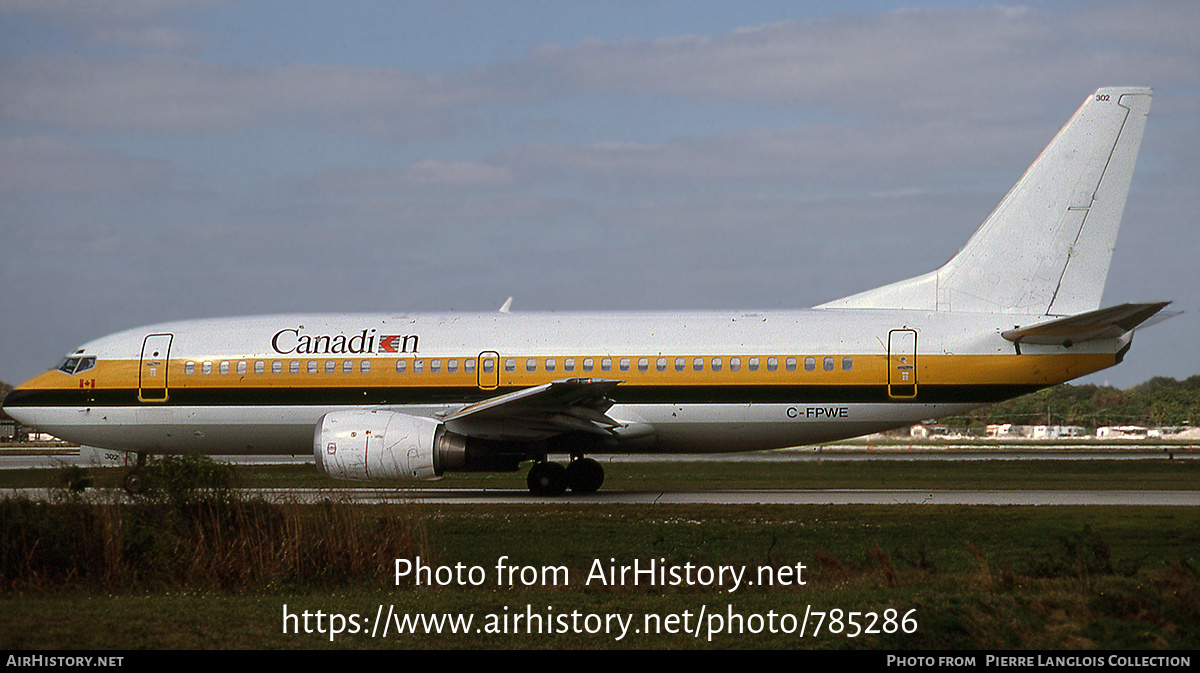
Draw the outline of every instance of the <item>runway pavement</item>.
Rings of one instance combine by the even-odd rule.
[[[672,463],[706,462],[741,463],[901,461],[906,462],[1043,461],[1052,460],[1200,460],[1200,450],[1188,445],[1141,446],[1137,445],[1058,445],[1050,447],[1014,443],[1006,446],[962,445],[923,445],[915,447],[874,447],[854,446],[812,447],[771,451],[722,454],[598,454],[591,456],[603,464],[655,462]],[[69,447],[49,449],[0,449],[0,469],[57,468],[73,465],[85,467],[108,467],[131,466],[134,462],[133,454],[102,449]],[[313,464],[312,454],[297,455],[246,455],[212,456],[216,460],[240,465]],[[566,455],[551,455],[552,459],[566,461]]]
[[[645,504],[658,505],[684,504],[765,505],[887,505],[1074,506],[1200,506],[1200,491],[1002,490],[815,490],[793,489],[768,490],[656,491],[602,491],[587,495],[566,494],[558,497],[534,496],[522,489],[372,488],[298,489],[247,489],[244,494],[277,502],[311,503],[332,500],[369,504],[397,503],[456,504]],[[63,497],[62,489],[0,489],[0,497],[22,496],[37,500],[50,500]],[[90,489],[84,493],[85,499],[102,502],[118,502],[126,499],[124,492],[117,489]]]
[[[431,487],[399,488],[257,489],[246,492],[252,497],[260,496],[272,501],[317,502],[331,498],[366,503],[418,502],[444,504],[480,504],[497,503],[549,504],[572,503],[639,504],[883,505],[902,504],[927,505],[983,505],[1060,506],[1064,505],[1169,506],[1200,507],[1200,491],[995,490],[836,490],[777,489],[761,490],[655,491],[605,490],[589,495],[568,494],[557,497],[533,497],[524,488],[488,489]],[[974,450],[902,449],[799,450],[723,455],[614,455],[596,456],[604,464],[651,461],[789,462],[882,460],[913,461],[1156,459],[1199,459],[1200,454],[1187,447],[1074,447],[1034,448],[1018,446],[1001,450]],[[41,451],[0,451],[0,469],[59,468],[65,465],[114,466],[125,462],[123,453],[84,448]],[[312,456],[232,456],[216,458],[240,464],[312,463]],[[43,500],[62,497],[62,490],[40,489],[0,489],[0,496],[17,495]],[[86,492],[87,499],[109,502],[125,499],[123,491],[112,489],[92,489]]]

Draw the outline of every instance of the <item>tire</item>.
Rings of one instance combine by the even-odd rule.
[[[124,490],[131,495],[135,495],[141,492],[145,486],[143,478],[139,471],[134,470],[127,473],[124,478],[123,483]]]
[[[573,493],[588,494],[596,492],[604,482],[604,469],[596,460],[588,458],[579,458],[571,462],[566,469],[567,482]]]
[[[567,469],[558,463],[546,461],[536,463],[531,467],[527,479],[527,484],[531,494],[543,496],[554,496],[561,495],[566,491],[568,484]]]

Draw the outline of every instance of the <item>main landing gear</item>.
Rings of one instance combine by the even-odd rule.
[[[536,463],[531,467],[527,477],[527,484],[531,494],[551,496],[561,495],[569,488],[572,492],[582,494],[592,493],[599,489],[604,480],[604,469],[598,462],[590,458],[574,457],[566,468],[559,463],[542,460]]]
[[[141,492],[144,488],[144,481],[142,473],[146,464],[146,453],[137,453],[137,458],[135,467],[127,472],[123,480],[123,486],[127,493],[131,495],[135,495]]]

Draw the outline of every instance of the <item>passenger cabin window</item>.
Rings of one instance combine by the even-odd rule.
[[[594,360],[591,358],[585,358],[583,361],[583,370],[588,372],[593,371],[594,367]]]
[[[748,367],[750,371],[758,371],[760,364],[759,358],[755,357],[751,357],[748,361]]]
[[[353,373],[353,361],[349,360],[345,360],[342,364],[342,370],[344,374],[349,374]]]
[[[704,367],[704,361],[702,357],[697,357],[693,359],[693,369],[698,372],[703,371]]]
[[[272,374],[282,374],[282,361],[277,360],[272,362]]]
[[[553,358],[547,358],[545,362],[545,371],[550,372],[554,372],[556,368],[556,360]]]
[[[537,362],[536,358],[528,358],[526,362],[526,368],[527,372],[537,372]]]
[[[788,371],[795,371],[797,367],[797,357],[788,357],[785,361],[785,366]]]
[[[826,371],[833,371],[835,367],[834,357],[823,357],[823,369]]]
[[[327,360],[324,366],[324,370],[325,374],[336,374],[337,365],[336,361]]]
[[[741,367],[741,359],[736,357],[730,359],[729,367],[731,371],[739,371]]]
[[[185,364],[185,368],[184,370],[186,375],[190,375],[194,374],[195,370],[195,362],[191,361],[187,361]]]
[[[619,366],[621,371],[625,372],[629,371],[631,366],[631,362],[630,358],[621,358]]]
[[[807,371],[815,371],[815,358],[811,357],[806,357],[804,361],[804,369]]]
[[[564,361],[564,371],[571,372],[575,371],[575,358],[566,358]]]
[[[667,367],[667,359],[665,358],[661,357],[656,359],[656,367],[657,371],[662,372],[666,371]]]
[[[470,358],[463,361],[463,368],[464,372],[469,373],[474,373],[476,369],[476,361],[474,358]],[[492,362],[488,359],[487,364],[493,366],[488,371],[494,370],[494,366]]]
[[[434,359],[430,360],[429,367],[430,373],[440,373],[441,369],[441,359]]]
[[[248,366],[246,361],[242,360],[237,362],[236,370],[238,375],[246,375]]]
[[[853,357],[842,357],[842,371],[848,371],[852,370],[853,366]]]
[[[219,366],[219,370],[220,374],[225,375],[229,374],[230,370],[230,363],[227,361],[222,361]]]
[[[511,373],[515,371],[516,367],[516,362],[515,358],[507,358],[504,364],[504,368],[505,372]]]
[[[297,359],[289,362],[289,372],[292,374],[298,374],[300,371],[300,363]],[[211,369],[211,363],[205,362],[204,365],[205,369]],[[208,373],[206,370],[204,373]]]
[[[686,359],[682,357],[677,357],[675,360],[675,371],[684,371],[686,367]]]
[[[207,375],[212,373],[212,361],[203,361],[201,369],[202,374]]]
[[[612,358],[603,358],[601,361],[601,370],[606,372],[611,371],[612,365]]]
[[[413,359],[412,369],[413,373],[423,373],[424,369],[424,361],[421,359]]]
[[[457,373],[459,366],[458,359],[451,359],[447,361],[447,365],[446,367],[447,373]]]
[[[711,362],[712,370],[715,371],[721,371],[723,366],[723,362],[722,358],[718,357],[714,357]]]
[[[778,357],[769,357],[767,360],[767,371],[776,371],[778,367]]]
[[[370,372],[371,368],[371,360],[363,360],[360,364],[360,372],[365,374]]]
[[[311,375],[316,375],[319,371],[319,361],[312,360],[307,363],[307,373]]]
[[[397,373],[403,373],[407,371],[407,361],[403,359],[399,359],[396,361],[395,368]]]

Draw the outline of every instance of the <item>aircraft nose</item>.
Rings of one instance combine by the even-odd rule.
[[[36,404],[37,391],[38,386],[32,385],[38,379],[36,377],[17,386],[6,393],[0,401],[0,409],[5,415],[25,424],[29,423],[22,412],[24,408]]]
[[[8,391],[0,401],[0,418],[7,417],[20,421],[22,420],[10,413],[10,409],[19,405],[20,399],[22,395],[21,385]]]
[[[14,401],[19,399],[21,395],[19,394],[24,384],[10,389],[0,399],[0,408],[5,408],[11,405]]]

